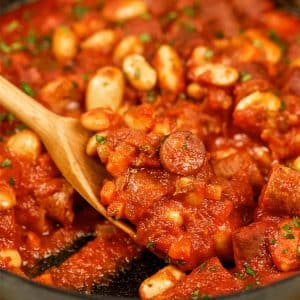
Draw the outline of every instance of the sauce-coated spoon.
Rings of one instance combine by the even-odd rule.
[[[110,221],[133,238],[135,238],[135,233],[132,228],[123,222],[115,220],[107,216],[105,208],[99,201],[97,197],[99,194],[101,183],[106,176],[104,168],[94,160],[85,154],[85,150],[87,142],[91,134],[81,126],[78,120],[71,118],[58,116],[41,105],[29,96],[24,93],[0,75],[0,104],[32,129],[39,135],[53,160],[58,168],[66,179],[83,198],[100,213]]]

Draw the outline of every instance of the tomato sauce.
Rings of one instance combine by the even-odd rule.
[[[155,299],[206,299],[212,296],[230,294],[266,285],[297,273],[300,265],[300,208],[298,192],[300,184],[300,85],[300,21],[297,17],[279,10],[271,0],[216,0],[208,1],[186,0],[168,1],[136,0],[39,1],[0,17],[0,73],[47,108],[61,115],[78,118],[84,127],[94,132],[86,148],[87,154],[99,159],[110,175],[102,184],[99,200],[106,208],[109,216],[129,221],[136,230],[137,238],[135,242],[105,222],[78,197],[56,168],[36,135],[7,112],[1,109],[0,180],[0,267],[44,283],[62,288],[91,292],[96,282],[109,280],[111,274],[127,266],[144,247],[174,266],[181,276],[170,279],[168,289],[161,287],[155,293]],[[84,235],[92,238],[77,252],[65,258],[64,262],[37,272],[36,267],[40,260],[68,248]],[[144,299],[152,298],[144,291],[142,283],[140,295]],[[153,274],[154,283],[161,278]]]

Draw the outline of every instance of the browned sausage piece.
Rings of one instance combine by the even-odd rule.
[[[186,131],[180,131],[169,134],[171,135],[166,138],[161,147],[160,152],[160,157],[163,167],[169,171],[183,176],[195,174],[202,166],[204,161],[206,151],[204,146],[201,140],[195,135],[190,132]]]

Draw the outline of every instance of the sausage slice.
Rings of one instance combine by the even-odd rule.
[[[162,145],[160,151],[160,156],[161,162],[165,169],[176,174],[185,176],[195,174],[202,167],[204,160],[206,151],[203,142],[195,135],[188,131],[179,131],[170,134],[165,140]]]

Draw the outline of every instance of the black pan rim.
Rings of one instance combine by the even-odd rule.
[[[298,300],[300,293],[300,274],[296,274],[292,276],[273,283],[264,287],[252,290],[250,290],[225,296],[216,297],[212,299],[225,300],[267,300],[271,298],[275,300],[283,299],[283,296],[289,297],[289,293],[291,286],[298,286],[299,291],[296,295],[292,294],[290,298],[284,298],[289,299]],[[12,282],[16,283],[16,286],[22,285],[28,287],[33,287],[38,293],[38,290],[45,292],[47,292],[53,296],[57,296],[56,299],[60,299],[65,296],[64,300],[81,300],[104,299],[111,300],[140,299],[136,297],[121,297],[108,295],[94,294],[90,295],[77,292],[50,287],[19,276],[10,272],[4,270],[0,270],[0,297],[2,287]],[[40,0],[17,0],[12,2],[10,0],[8,5],[1,4],[0,16],[8,12],[15,10],[21,6],[31,4]],[[285,7],[288,12],[298,15],[300,14],[300,8],[297,12],[291,5],[286,5]],[[6,298],[3,300],[16,300],[12,298]],[[281,3],[287,1],[285,0],[281,1],[279,0],[276,2]],[[278,290],[279,290],[284,294],[279,293]],[[278,292],[276,297],[274,293]],[[34,298],[30,298],[31,300],[35,300]],[[23,298],[19,298],[17,300],[21,299]]]

